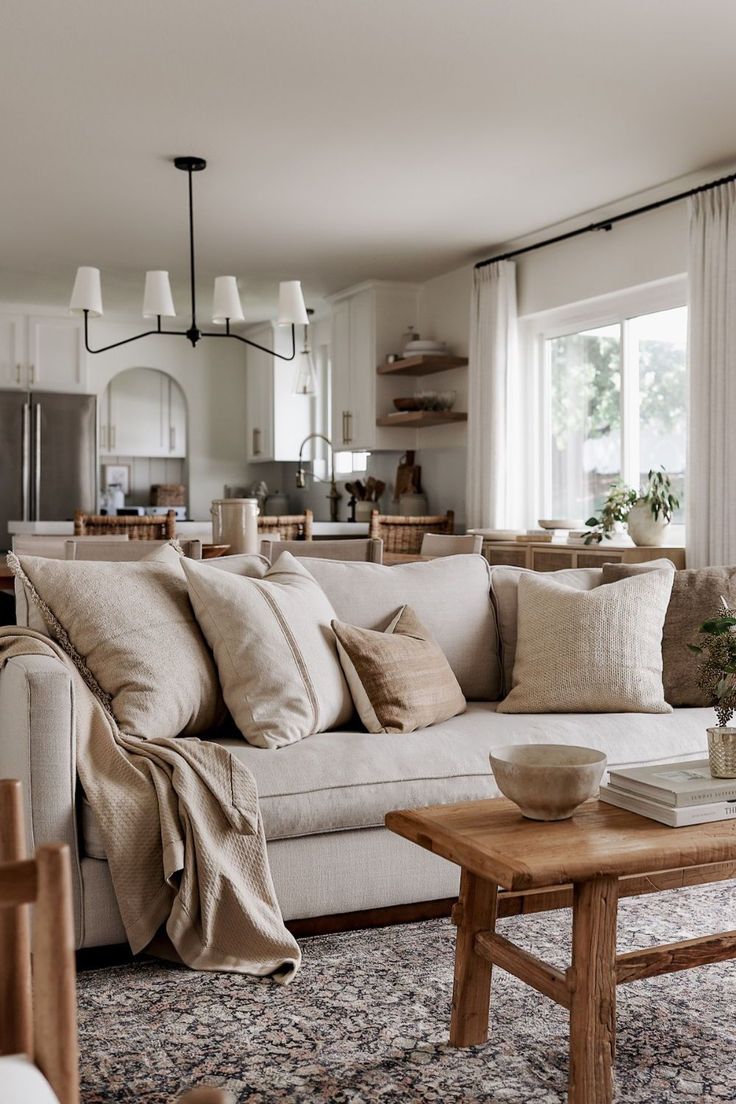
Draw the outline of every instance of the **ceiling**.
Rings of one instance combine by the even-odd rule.
[[[3,0],[0,10],[0,100],[4,108],[0,178],[0,299],[65,305],[77,263],[101,267],[106,310],[138,310],[146,268],[169,268],[179,309],[187,314],[186,178],[169,164],[176,153],[206,156],[209,169],[195,178],[198,259],[206,304],[210,275],[236,273],[250,319],[271,313],[278,279],[302,278],[308,302],[368,277],[421,281],[485,254],[492,246],[695,170],[726,163],[736,152],[733,116],[736,7],[730,0],[435,0],[66,0]]]

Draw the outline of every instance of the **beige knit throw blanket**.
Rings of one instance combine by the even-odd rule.
[[[147,740],[122,733],[112,717],[88,688],[74,664],[51,638],[24,628],[0,627],[0,668],[10,657],[30,654],[52,656],[68,669],[75,689],[76,756],[78,776],[101,829],[121,917],[134,954],[146,948],[162,926],[179,959],[194,969],[236,971],[288,983],[301,965],[299,945],[285,928],[271,880],[255,781],[250,772],[222,746],[190,738]]]

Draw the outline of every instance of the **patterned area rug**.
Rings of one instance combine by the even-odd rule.
[[[228,1087],[239,1104],[326,1102],[400,1104],[492,1102],[562,1104],[566,1098],[568,1019],[565,1011],[498,969],[494,974],[490,1042],[461,1052],[447,1047],[453,969],[454,927],[445,920],[304,939],[304,967],[288,989],[235,975],[198,973],[149,961],[79,974],[83,1103],[169,1104],[181,1089],[207,1081]],[[617,1104],[683,1104],[736,1101],[736,963],[727,962],[618,988]],[[619,925],[621,951],[736,928],[736,891],[732,882],[621,902]],[[569,912],[502,920],[499,931],[563,968],[569,956]]]

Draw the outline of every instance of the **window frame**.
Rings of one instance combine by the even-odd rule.
[[[630,331],[624,324],[626,320],[640,316],[688,306],[687,275],[681,275],[522,317],[519,321],[520,348],[528,398],[529,466],[524,510],[530,524],[536,525],[538,518],[548,516],[552,499],[549,454],[551,447],[551,372],[546,342],[555,338],[612,325],[622,326],[621,370],[621,389],[622,479],[639,486],[638,447],[632,440],[633,409],[638,412],[638,373],[634,371],[635,359],[626,344],[632,340]]]

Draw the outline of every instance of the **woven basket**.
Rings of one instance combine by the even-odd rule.
[[[307,509],[303,515],[258,516],[258,533],[264,537],[273,536],[277,539],[286,541],[291,540],[312,541],[313,512]]]
[[[452,534],[454,530],[454,511],[448,511],[446,515],[407,516],[403,515],[382,515],[376,510],[371,514],[369,536],[374,539],[382,539],[384,543],[384,553],[420,554],[424,533]]]
[[[130,540],[167,540],[174,539],[176,534],[176,516],[174,510],[169,510],[166,515],[120,516],[94,515],[86,514],[81,511],[75,511],[74,522],[74,536],[79,536],[127,534]]]

